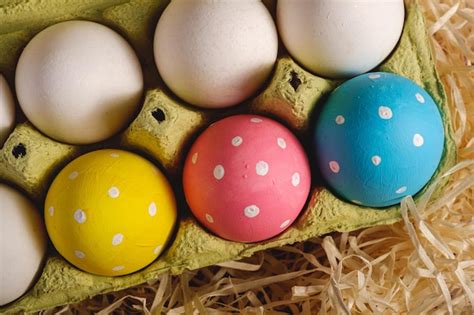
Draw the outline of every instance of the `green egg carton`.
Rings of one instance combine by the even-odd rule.
[[[173,240],[165,253],[142,271],[119,277],[102,277],[82,272],[68,263],[51,247],[43,270],[36,283],[27,294],[16,301],[0,308],[0,312],[37,311],[64,304],[77,302],[97,294],[124,289],[158,277],[162,273],[169,271],[176,275],[187,269],[193,269],[250,256],[261,250],[290,244],[335,231],[351,231],[366,227],[394,223],[402,218],[398,207],[375,209],[358,206],[339,199],[324,187],[314,187],[306,207],[294,225],[282,234],[268,241],[250,244],[230,242],[209,234],[190,214],[180,190],[180,173],[187,150],[195,137],[211,122],[226,115],[245,112],[263,114],[283,122],[308,144],[312,111],[321,104],[320,100],[342,82],[323,79],[307,72],[282,51],[278,59],[273,76],[258,96],[244,104],[229,110],[203,111],[185,104],[179,100],[163,85],[154,65],[152,39],[157,20],[169,1],[149,0],[8,0],[0,2],[0,70],[12,85],[17,60],[23,48],[34,35],[49,25],[65,20],[82,19],[97,21],[118,31],[132,44],[140,59],[145,72],[146,91],[141,111],[128,128],[112,139],[98,145],[82,147],[58,143],[43,135],[19,115],[18,124],[0,151],[0,180],[10,183],[24,190],[36,203],[41,211],[47,188],[58,171],[72,159],[85,152],[105,147],[121,147],[142,153],[162,166],[175,186],[180,204],[180,220]],[[427,90],[438,105],[444,119],[446,139],[443,157],[435,178],[452,166],[456,159],[456,150],[452,135],[452,127],[446,96],[436,70],[421,10],[416,1],[406,2],[405,28],[395,52],[376,70],[397,73],[413,80]],[[264,1],[274,13],[275,1]],[[439,195],[443,189],[439,188],[435,194]]]

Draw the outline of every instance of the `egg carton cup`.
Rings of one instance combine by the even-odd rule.
[[[227,110],[205,111],[187,105],[175,97],[161,82],[153,61],[152,39],[157,20],[168,1],[148,0],[123,0],[75,1],[69,0],[29,1],[23,0],[0,4],[0,69],[12,83],[15,66],[22,49],[35,34],[45,27],[60,21],[75,19],[93,20],[111,27],[119,32],[132,44],[142,63],[147,88],[140,113],[122,133],[104,143],[90,146],[75,146],[59,143],[43,135],[28,122],[19,122],[0,151],[0,180],[10,183],[26,192],[42,212],[46,192],[56,174],[71,160],[83,153],[100,148],[123,148],[141,153],[162,167],[174,185],[180,207],[180,218],[174,237],[165,253],[143,270],[122,277],[106,277],[89,274],[74,267],[66,261],[50,246],[44,268],[38,280],[28,293],[18,300],[1,308],[0,312],[37,311],[79,301],[98,294],[124,289],[151,280],[168,271],[175,275],[194,269],[250,256],[259,251],[302,241],[331,232],[351,231],[376,225],[391,224],[402,218],[398,206],[380,209],[358,206],[340,199],[318,183],[319,179],[314,173],[312,193],[305,208],[294,224],[282,234],[267,241],[249,244],[227,241],[211,234],[193,218],[185,203],[180,183],[182,166],[190,144],[204,128],[212,122],[225,116],[240,113],[252,113],[266,115],[283,123],[295,132],[305,144],[309,143],[310,128],[313,117],[329,93],[342,82],[324,79],[307,72],[291,59],[281,48],[273,76],[258,96],[244,104]],[[406,5],[405,25],[401,39],[395,51],[377,70],[395,73],[407,77],[426,89],[438,105],[444,122],[445,132],[445,146],[440,166],[430,183],[455,164],[456,150],[452,135],[451,120],[444,91],[435,68],[421,9],[416,1],[408,1]],[[264,1],[274,13],[274,1]],[[441,194],[443,183],[435,191],[435,198]]]

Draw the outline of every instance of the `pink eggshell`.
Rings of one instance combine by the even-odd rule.
[[[183,178],[184,190],[187,202],[197,219],[210,230],[221,237],[230,240],[242,242],[256,242],[276,236],[290,226],[302,209],[310,192],[311,178],[309,164],[304,150],[298,140],[287,128],[268,118],[252,115],[238,115],[223,119],[213,124],[202,133],[193,145],[186,159]]]

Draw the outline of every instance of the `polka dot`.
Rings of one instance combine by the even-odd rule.
[[[243,141],[242,137],[238,136],[237,136],[233,138],[232,141],[231,140],[233,146],[236,147],[240,146],[243,142]]]
[[[80,224],[84,223],[86,220],[86,215],[84,211],[80,209],[79,209],[75,211],[73,216],[76,221]]]
[[[419,102],[423,104],[425,103],[425,99],[424,98],[420,93],[416,93],[415,96],[418,101]]]
[[[116,234],[115,234],[112,239],[112,245],[115,246],[116,246],[122,243],[124,238],[124,235],[120,233]]]
[[[213,173],[214,177],[218,180],[220,180],[224,177],[225,173],[224,167],[221,165],[217,165],[214,169]]]
[[[369,74],[368,77],[370,79],[375,80],[380,78],[382,76],[378,74]]]
[[[259,118],[255,117],[254,117],[249,120],[253,123],[261,123],[263,120]]]
[[[398,189],[396,191],[397,194],[401,194],[407,191],[407,187],[405,186],[403,186]]]
[[[268,174],[269,170],[269,164],[264,161],[259,161],[256,165],[256,171],[257,175],[262,176],[264,176]]]
[[[119,156],[119,154],[115,153],[111,153],[110,156],[114,158],[118,158]]]
[[[68,177],[70,180],[73,180],[77,178],[79,174],[77,171],[74,171],[70,173]]]
[[[286,141],[282,138],[278,137],[280,138],[277,138],[277,142],[278,146],[282,149],[286,149]]]
[[[196,164],[198,159],[198,154],[197,152],[192,155],[192,159],[190,160],[192,160],[192,164]]]
[[[286,220],[282,223],[281,222],[280,228],[282,228],[282,229],[287,227],[290,223],[291,221],[288,219]]]
[[[340,169],[340,166],[338,162],[334,161],[330,161],[329,163],[329,167],[332,172],[335,173],[339,173]]]
[[[297,172],[296,172],[292,175],[291,182],[294,187],[297,187],[300,183],[300,174]]]
[[[423,146],[424,142],[424,138],[419,134],[415,134],[413,137],[413,143],[415,147],[419,147]]]
[[[155,216],[157,212],[157,208],[155,203],[153,202],[151,202],[148,208],[148,212],[150,216],[154,217]]]
[[[249,218],[253,218],[257,216],[259,214],[260,210],[256,205],[249,205],[251,206],[247,206],[244,210],[244,215]]]
[[[77,250],[76,249],[74,253],[76,257],[80,259],[84,259],[86,255],[81,251]]]
[[[154,250],[155,251],[153,251],[155,255],[161,254],[160,253],[162,249],[162,245],[158,245]]]
[[[360,205],[362,204],[362,202],[358,200],[351,200],[351,202],[355,204]]]
[[[374,165],[377,166],[380,164],[382,160],[380,156],[376,155],[372,157],[371,160]]]
[[[207,221],[210,223],[214,223],[214,219],[213,218],[210,214],[206,214],[205,216]]]
[[[114,198],[114,199],[119,197],[120,193],[119,189],[116,187],[111,187],[108,191],[108,193],[109,197]]]
[[[391,108],[384,106],[380,106],[378,111],[380,118],[385,119],[383,120],[388,120],[392,118],[393,116],[393,114]]]
[[[125,269],[125,267],[121,265],[120,266],[116,266],[112,268],[112,271],[120,271]]]
[[[50,216],[54,216],[55,209],[53,209],[55,208],[51,206],[50,208],[49,206],[48,212]]]
[[[335,120],[336,124],[341,125],[345,123],[345,119],[342,115],[338,115]]]

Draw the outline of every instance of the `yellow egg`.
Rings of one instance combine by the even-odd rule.
[[[135,154],[120,150],[98,150],[84,155],[71,162],[58,174],[49,190],[45,203],[45,218],[47,230],[54,245],[61,255],[75,266],[88,272],[100,275],[115,276],[132,273],[146,266],[156,259],[165,247],[172,233],[177,216],[176,203],[172,188],[161,171],[150,162]]]

